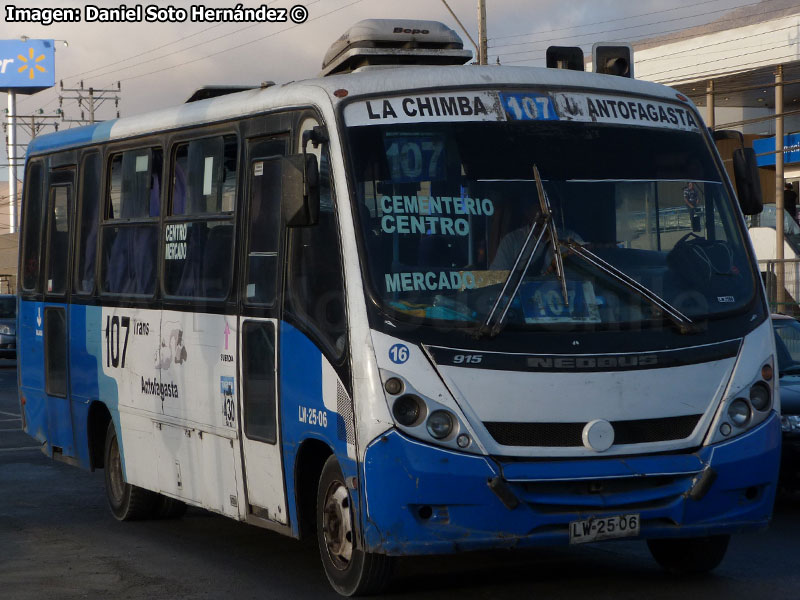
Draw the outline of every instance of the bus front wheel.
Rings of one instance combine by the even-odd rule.
[[[105,448],[105,460],[104,464],[106,495],[112,513],[116,519],[122,521],[143,519],[152,516],[157,496],[152,492],[129,484],[125,481],[117,434],[112,420],[107,429]]]
[[[339,465],[335,457],[331,456],[327,460],[323,468],[318,487],[316,512],[317,538],[322,562],[327,576],[331,584],[338,593],[345,596],[367,595],[377,593],[385,588],[391,576],[392,558],[387,556],[365,552],[357,548],[354,515],[351,504],[351,497],[346,485]]]
[[[672,573],[684,575],[700,574],[710,572],[720,564],[725,556],[730,539],[730,535],[711,536],[694,538],[654,539],[647,541],[650,552],[658,564]]]

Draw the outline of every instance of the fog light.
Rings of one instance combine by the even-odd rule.
[[[423,413],[423,407],[421,399],[412,395],[405,395],[397,399],[393,406],[392,412],[397,423],[403,426],[410,427],[418,424]]]
[[[404,387],[403,382],[399,378],[393,377],[386,381],[384,386],[387,393],[391,395],[398,395],[403,391]]]
[[[470,445],[471,441],[470,436],[466,434],[460,434],[457,438],[457,445],[461,448],[466,448]]]
[[[444,439],[452,433],[454,425],[452,416],[447,412],[443,410],[438,410],[431,413],[431,414],[427,421],[427,429],[430,435],[436,439]]]
[[[728,415],[732,422],[738,427],[743,427],[749,422],[751,415],[751,410],[749,404],[744,399],[738,398],[732,402],[728,408]]]
[[[750,400],[753,407],[759,411],[765,411],[769,409],[771,404],[771,397],[770,392],[767,386],[761,383],[757,383],[750,388]]]

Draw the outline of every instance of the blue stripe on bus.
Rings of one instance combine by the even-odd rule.
[[[117,119],[95,124],[48,134],[35,137],[29,144],[27,152],[28,156],[81,146],[103,141],[109,140],[111,136],[111,130]]]
[[[279,322],[280,332],[279,351],[281,430],[284,470],[289,517],[293,535],[299,536],[296,506],[295,469],[298,452],[302,444],[309,439],[315,439],[323,442],[334,452],[345,477],[356,477],[358,473],[356,462],[348,457],[346,439],[340,439],[338,432],[338,414],[325,410],[322,386],[322,354],[318,347],[303,333],[286,322]],[[299,419],[302,409],[313,409],[327,413],[327,425],[304,423]],[[356,498],[354,509],[358,509],[359,503]]]

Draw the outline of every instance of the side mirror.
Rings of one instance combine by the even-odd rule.
[[[738,198],[742,211],[746,215],[760,214],[763,209],[763,199],[755,151],[751,148],[741,148],[733,151],[733,166]]]
[[[282,197],[282,209],[288,227],[295,227],[312,226],[318,224],[320,204],[319,167],[316,156],[312,154],[300,154],[286,157],[281,160]]]
[[[709,132],[714,140],[716,142],[729,140],[738,141],[740,146],[744,147],[744,138],[742,133],[736,130],[716,130],[709,128]]]

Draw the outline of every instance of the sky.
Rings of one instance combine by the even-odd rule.
[[[0,13],[0,40],[25,37],[61,40],[56,45],[56,78],[68,88],[78,87],[81,80],[86,88],[109,89],[121,85],[119,112],[125,117],[181,103],[202,85],[256,85],[265,80],[283,82],[317,76],[326,50],[352,24],[365,18],[410,18],[442,21],[462,34],[466,47],[473,48],[440,0],[278,0],[266,3],[271,7],[291,7],[301,2],[308,9],[308,20],[301,24],[287,23],[96,23],[66,23],[60,24],[8,23]],[[759,4],[757,0],[530,0],[487,0],[487,25],[490,63],[499,59],[504,64],[543,66],[547,45],[580,45],[590,53],[593,42],[634,41],[717,20],[734,8]],[[30,114],[41,109],[48,115],[59,107],[59,86],[27,97],[18,97],[18,114]],[[447,0],[473,38],[477,40],[477,0]],[[83,11],[88,3],[71,0],[15,0],[14,5],[21,8],[76,7]],[[145,1],[143,5],[188,7],[204,0]],[[97,110],[97,119],[115,118],[116,109],[110,101]],[[205,0],[205,7],[233,8],[239,3],[235,0]],[[62,107],[68,118],[78,118],[80,111],[74,101],[65,100]],[[97,7],[116,7],[124,3],[95,0]],[[259,7],[263,1],[241,0],[244,7]],[[0,102],[6,107],[6,94],[0,94]],[[5,163],[5,148],[0,153],[1,163]],[[0,169],[0,179],[6,179],[5,169]],[[136,5],[134,0],[127,1],[128,8]]]

